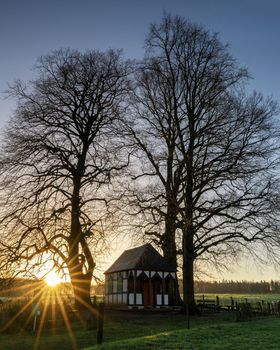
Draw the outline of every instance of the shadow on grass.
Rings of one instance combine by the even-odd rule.
[[[102,346],[96,346],[84,349],[87,350],[143,350],[149,349],[168,350],[223,350],[261,350],[266,349],[275,350],[279,350],[280,336],[279,332],[280,322],[280,318],[266,318],[242,323],[230,322],[219,323],[209,322],[195,325],[191,330],[185,329],[173,330],[157,333],[147,336],[141,336],[124,340],[113,341],[104,343]]]

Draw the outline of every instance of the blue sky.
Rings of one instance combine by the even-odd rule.
[[[280,101],[280,91],[279,87],[280,75],[280,20],[280,2],[276,0],[260,1],[256,0],[118,0],[8,0],[0,2],[0,94],[7,88],[7,83],[12,81],[16,78],[29,79],[33,77],[32,68],[38,56],[62,47],[70,47],[82,50],[97,48],[103,50],[110,48],[123,48],[126,56],[140,58],[143,53],[143,41],[151,22],[159,21],[164,11],[175,14],[179,14],[194,22],[204,25],[207,29],[220,33],[221,40],[230,44],[230,50],[233,56],[243,65],[249,68],[253,79],[249,86],[261,91],[266,95],[273,95],[276,100]],[[0,125],[7,120],[14,102],[0,100]]]
[[[51,51],[63,47],[69,47],[82,50],[95,49],[122,48],[126,56],[132,58],[142,58],[144,38],[151,22],[159,21],[164,12],[181,15],[193,22],[201,24],[210,31],[219,32],[221,41],[230,44],[230,52],[240,63],[248,68],[253,78],[250,82],[248,89],[255,89],[273,97],[280,103],[280,1],[276,0],[168,0],[33,0],[1,0],[0,6],[0,130],[8,120],[15,105],[14,101],[4,99],[3,91],[7,88],[7,84],[17,78],[25,80],[32,79],[34,75],[33,67],[38,57]]]

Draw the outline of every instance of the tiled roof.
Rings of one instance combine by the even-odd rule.
[[[121,271],[132,270],[153,270],[171,272],[176,272],[176,268],[170,264],[159,254],[157,250],[155,250],[151,244],[145,244],[145,245],[124,251],[121,255],[105,272],[105,274]]]

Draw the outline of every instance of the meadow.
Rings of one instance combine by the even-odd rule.
[[[204,294],[206,300],[207,299],[212,299],[214,300],[218,295],[221,304],[230,304],[232,298],[237,302],[245,302],[246,300],[249,302],[266,301],[264,302],[280,301],[280,294],[218,294],[208,293],[202,294],[204,293],[200,293],[195,296],[196,300],[201,299]]]
[[[222,309],[227,309],[238,304],[248,303],[256,307],[257,302],[259,304],[266,305],[269,303],[278,303],[280,300],[280,294],[214,294],[206,293],[204,294],[195,294],[196,303],[199,305],[204,304],[202,305],[213,304],[218,305]]]
[[[192,317],[190,321],[190,329],[188,329],[185,315],[173,312],[149,311],[143,311],[139,312],[106,310],[104,325],[104,341],[102,346],[96,346],[96,330],[85,330],[75,323],[71,325],[71,331],[61,327],[54,330],[44,330],[39,337],[27,331],[19,331],[0,334],[0,350],[58,350],[82,349],[91,350],[144,350],[148,349],[179,350],[217,350],[222,349],[233,350],[248,350],[279,349],[280,339],[280,318],[275,316],[258,317],[246,322],[236,322],[236,316],[234,312],[208,313],[196,317]],[[261,295],[233,295],[237,299],[246,298],[252,300],[280,300],[279,296]],[[219,295],[220,299],[225,301],[230,300],[230,295]],[[205,298],[213,298],[215,295],[205,294]]]

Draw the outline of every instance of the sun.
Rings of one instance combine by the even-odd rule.
[[[62,281],[58,275],[56,273],[52,271],[53,272],[48,273],[46,277],[45,278],[46,283],[50,286],[53,287],[57,285],[62,282]]]

